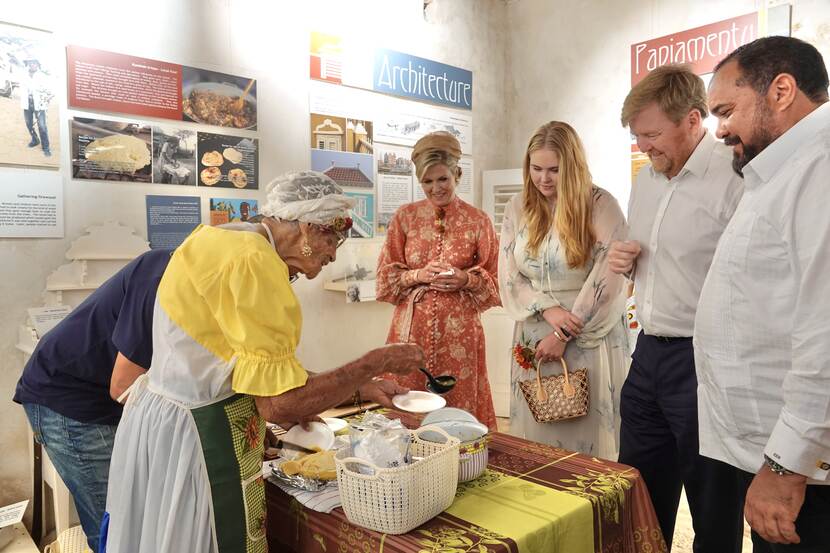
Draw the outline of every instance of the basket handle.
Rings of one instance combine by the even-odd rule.
[[[570,398],[574,397],[576,392],[569,379],[569,371],[564,356],[559,359],[559,360],[562,365],[564,377],[563,390],[565,397],[570,399]]]
[[[537,392],[537,397],[538,401],[543,402],[547,402],[548,398],[548,394],[542,385],[541,380],[541,372],[538,361],[534,360],[533,365],[536,370]]]
[[[412,434],[420,439],[420,434],[425,431],[434,431],[442,435],[445,439],[445,443],[450,443],[454,438],[447,433],[444,429],[436,425],[426,425],[412,431]]]

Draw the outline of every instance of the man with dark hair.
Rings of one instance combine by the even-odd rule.
[[[827,552],[830,548],[830,311],[830,219],[826,211],[830,165],[830,109],[827,71],[821,55],[813,46],[793,38],[768,36],[739,48],[717,66],[709,91],[709,107],[719,121],[717,135],[733,148],[733,170],[745,176],[745,193],[718,246],[698,304],[694,335],[698,382],[701,453],[738,467],[746,490],[745,516],[753,529],[754,552]]]
[[[609,265],[614,272],[625,274],[635,282],[636,303],[641,327],[628,376],[620,392],[621,431],[619,461],[637,468],[645,479],[665,541],[671,547],[681,490],[685,487],[695,533],[693,550],[697,553],[740,553],[743,529],[741,493],[733,467],[698,454],[697,387],[692,339],[695,312],[701,289],[720,236],[734,211],[743,190],[742,180],[730,170],[730,151],[702,126],[707,113],[705,83],[688,66],[669,65],[656,68],[631,89],[623,104],[621,118],[651,162],[638,173],[629,204],[629,240],[610,244]]]

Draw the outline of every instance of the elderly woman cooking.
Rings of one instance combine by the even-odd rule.
[[[368,397],[379,391],[368,381],[382,372],[409,372],[424,363],[418,346],[400,344],[379,348],[331,372],[309,376],[295,355],[301,332],[301,307],[289,283],[300,274],[314,279],[326,264],[333,261],[351,223],[347,216],[352,203],[331,179],[319,173],[305,172],[286,175],[271,182],[261,213],[267,215],[260,224],[241,223],[224,227],[199,226],[174,253],[158,288],[153,327],[154,352],[150,371],[133,385],[115,438],[101,551],[132,553],[266,551],[264,489],[261,473],[265,421],[298,421],[346,400],[359,385]]]
[[[436,132],[424,136],[414,146],[412,157],[426,199],[402,206],[392,218],[384,246],[378,262],[377,299],[396,305],[387,342],[414,342],[424,348],[428,369],[435,374],[451,374],[459,384],[446,396],[448,405],[464,408],[493,430],[497,427],[486,367],[484,337],[479,313],[499,304],[497,277],[498,244],[492,223],[486,214],[456,197],[455,189],[462,172],[458,164],[462,149],[455,137],[448,132]],[[423,374],[417,371],[397,378],[398,383],[411,388],[423,388]]]

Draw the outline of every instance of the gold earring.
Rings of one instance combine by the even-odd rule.
[[[301,254],[305,257],[310,257],[313,253],[313,251],[306,241],[301,247]]]

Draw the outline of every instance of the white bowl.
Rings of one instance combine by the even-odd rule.
[[[294,426],[280,437],[283,441],[289,444],[294,444],[307,449],[324,451],[331,449],[335,441],[334,431],[324,422],[315,421],[309,423],[309,430],[304,430],[299,424]]]
[[[324,421],[328,426],[335,434],[346,428],[348,426],[348,422],[342,419],[338,418],[323,418]]]

